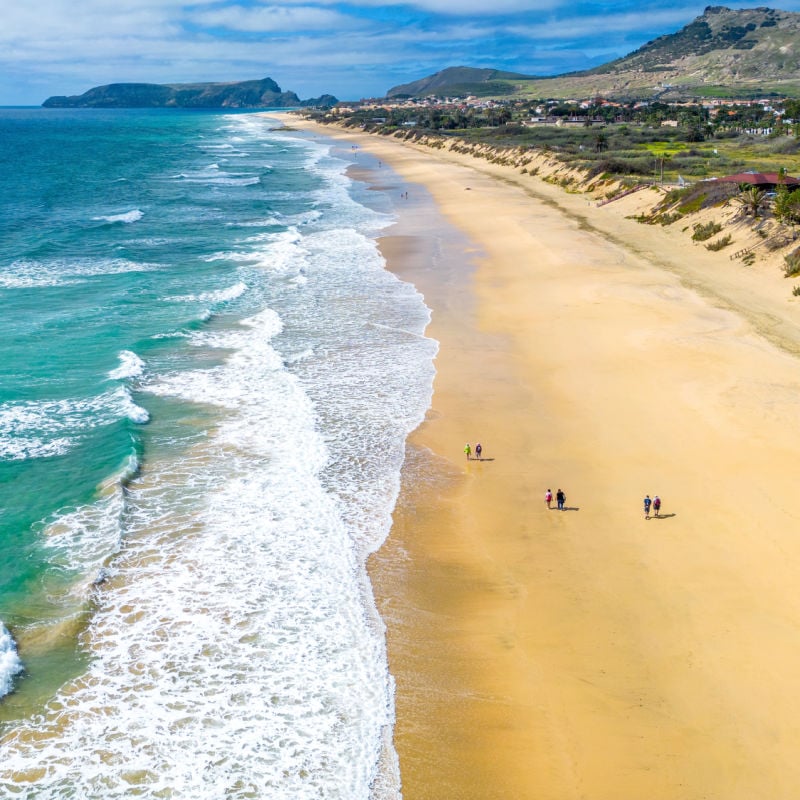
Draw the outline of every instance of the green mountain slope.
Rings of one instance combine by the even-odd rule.
[[[394,87],[387,92],[387,97],[464,96],[462,95],[493,96],[513,94],[521,82],[530,81],[534,77],[491,69],[482,69],[467,67],[451,67],[419,80]]]
[[[626,56],[590,70],[546,78],[536,78],[513,74],[463,68],[448,69],[422,80],[391,89],[387,96],[407,94],[412,96],[473,94],[565,98],[583,98],[596,95],[625,100],[658,97],[669,100],[709,96],[745,97],[772,93],[800,96],[800,14],[763,7],[735,10],[720,6],[708,6],[702,14],[677,32],[659,37]],[[482,91],[456,91],[462,85],[482,87]]]
[[[699,94],[717,93],[708,89],[747,91],[751,92],[780,90],[781,86],[792,88],[800,84],[800,14],[761,7],[752,9],[732,10],[722,6],[708,6],[702,14],[678,32],[657,38],[625,57],[584,73],[583,77],[593,78],[602,82],[610,77],[618,87],[621,81],[632,87],[677,93],[694,91]]]
[[[273,79],[266,79],[231,83],[165,84],[129,83],[119,83],[96,87],[79,96],[55,96],[47,99],[42,106],[53,108],[125,108],[149,108],[172,107],[197,108],[271,108],[305,106],[330,106],[337,102],[336,98],[328,95],[302,102],[294,92],[283,92]]]

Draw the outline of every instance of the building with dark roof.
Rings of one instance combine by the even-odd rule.
[[[733,183],[738,185],[745,184],[753,186],[769,191],[774,191],[780,185],[784,185],[788,187],[796,187],[800,186],[800,179],[785,175],[783,176],[778,173],[765,173],[745,172],[714,179],[718,182]]]

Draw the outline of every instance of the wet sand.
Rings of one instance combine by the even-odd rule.
[[[800,361],[791,353],[796,309],[765,289],[748,310],[746,281],[700,253],[677,252],[670,236],[597,212],[591,225],[576,212],[586,199],[539,196],[484,169],[391,140],[346,134],[393,167],[404,179],[428,187],[444,216],[466,234],[477,251],[462,265],[440,269],[412,234],[386,238],[382,245],[391,267],[419,286],[434,314],[428,334],[440,341],[432,409],[409,441],[403,488],[390,539],[370,565],[398,688],[396,738],[405,798],[510,798],[616,800],[695,798],[793,798],[800,780],[797,671],[800,666],[800,514],[793,508],[799,447]],[[566,490],[568,511],[547,510],[542,497],[546,488]],[[662,495],[662,519],[644,519],[641,502],[645,493]],[[462,447],[480,440],[487,460],[466,462]],[[770,318],[779,334],[765,338]]]

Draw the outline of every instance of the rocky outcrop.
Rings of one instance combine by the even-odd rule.
[[[266,79],[231,83],[165,84],[131,83],[117,83],[93,88],[81,95],[49,97],[43,104],[45,108],[218,108],[254,108],[329,107],[339,102],[331,95],[323,95],[319,98],[303,101],[292,91],[284,92],[273,79]]]

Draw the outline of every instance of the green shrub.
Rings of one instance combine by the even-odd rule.
[[[672,189],[666,193],[662,205],[668,206],[673,204],[686,197],[687,194],[691,191],[691,187],[680,188]]]
[[[712,242],[704,246],[710,251],[717,251],[721,250],[730,244],[732,240],[732,236],[729,234],[713,242]]]
[[[650,162],[647,158],[632,158],[628,159],[609,157],[595,162],[588,170],[588,178],[592,179],[598,176],[611,175],[650,175],[652,171],[651,169]]]
[[[707,240],[721,231],[722,227],[719,223],[712,221],[705,224],[698,223],[693,226],[694,233],[691,240],[701,242]]]
[[[800,296],[800,286],[795,286],[792,291],[793,296]]]
[[[686,201],[679,206],[678,210],[684,214],[693,213],[703,208],[707,195],[702,193]]]

